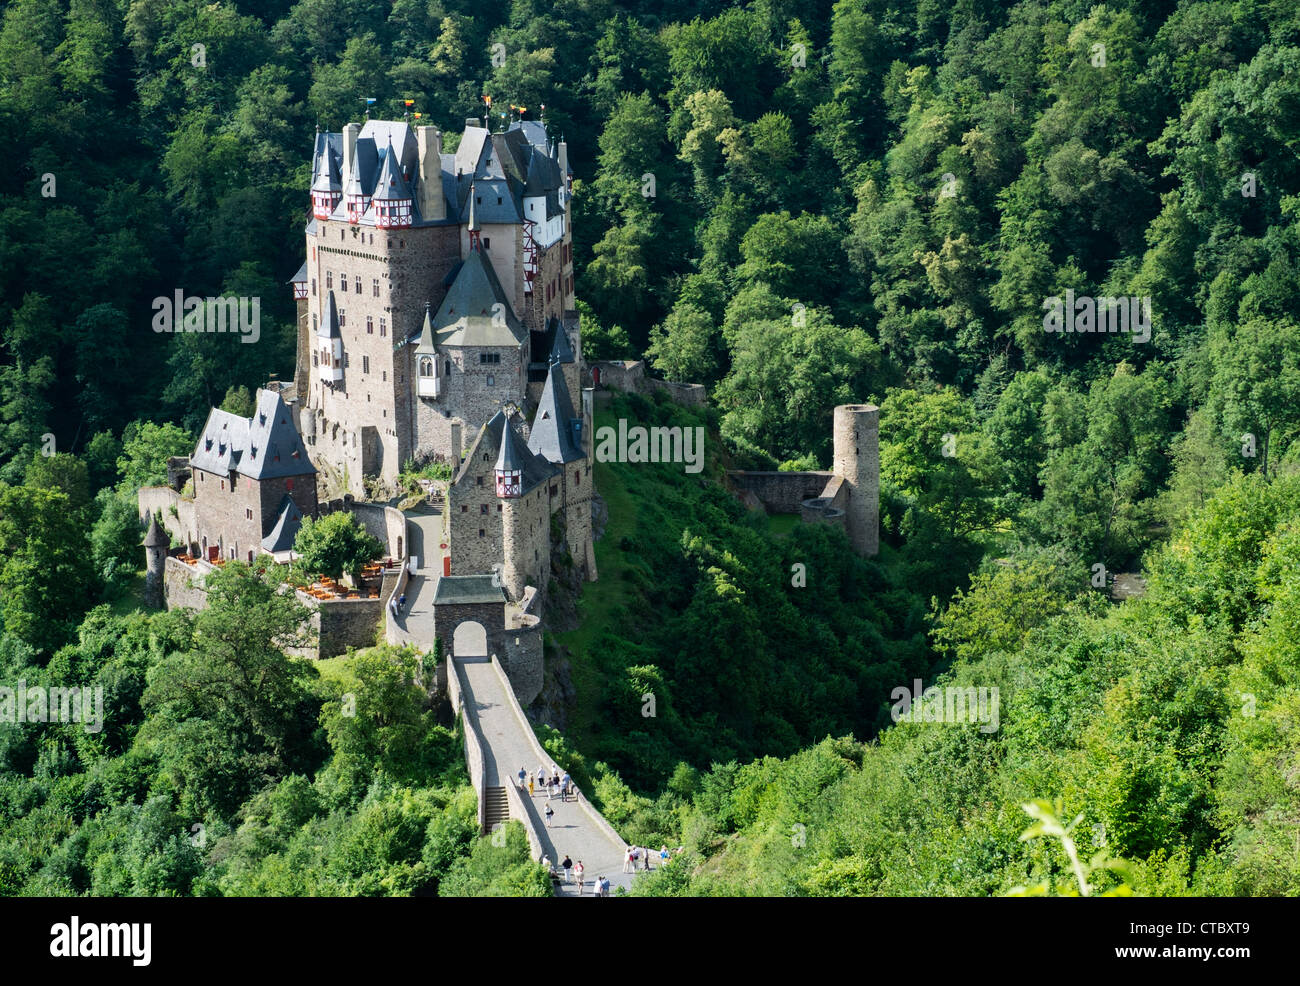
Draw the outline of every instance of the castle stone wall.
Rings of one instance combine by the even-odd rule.
[[[803,500],[820,497],[835,473],[822,471],[786,472],[764,471],[729,471],[728,476],[734,487],[740,491],[752,493],[771,514],[798,514]]]
[[[196,545],[198,540],[198,527],[194,500],[182,498],[178,492],[170,487],[141,487],[138,492],[138,512],[141,524],[146,525],[151,514],[161,513],[161,524],[169,535],[189,546]],[[171,513],[174,508],[177,514]]]
[[[674,402],[688,406],[704,406],[707,402],[707,390],[702,384],[678,383],[655,379],[646,375],[645,361],[598,361],[587,364],[590,369],[599,369],[600,388],[609,388],[631,393],[650,394],[656,391],[665,391]]]

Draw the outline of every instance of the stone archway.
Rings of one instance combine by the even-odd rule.
[[[452,634],[452,643],[451,652],[453,656],[462,658],[483,657],[489,656],[487,631],[483,625],[475,620],[465,620],[456,626]]]

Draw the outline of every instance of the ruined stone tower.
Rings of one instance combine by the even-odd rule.
[[[844,506],[846,517],[846,532],[855,550],[864,555],[873,556],[879,552],[878,498],[879,494],[878,407],[869,404],[837,405],[833,417],[833,471],[849,486],[849,495]]]

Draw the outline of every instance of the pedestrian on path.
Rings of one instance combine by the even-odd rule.
[[[601,885],[601,896],[606,897],[610,896],[611,884],[608,878],[602,878]]]
[[[524,786],[527,773],[524,767],[522,766],[518,770],[519,788],[522,790]]]
[[[528,787],[530,798],[534,796],[534,780],[532,775],[530,773],[528,781]]]
[[[669,848],[665,845],[663,845],[659,853],[661,862],[661,867],[667,865],[670,857]]]
[[[398,604],[399,611],[404,611],[406,604],[406,596],[404,592],[400,596]]]
[[[537,782],[540,789],[546,787],[546,771],[544,765],[539,765],[537,773]]]
[[[567,802],[570,785],[571,782],[569,774],[565,772],[561,780],[562,800]]]
[[[571,872],[573,863],[570,857],[566,854],[561,864],[565,872],[565,884],[571,882]]]
[[[548,828],[550,828],[554,814],[555,813],[548,802],[545,812],[546,824]]]
[[[628,873],[633,871],[634,856],[632,847],[628,847],[625,853],[623,872]]]
[[[578,860],[574,868],[574,873],[578,887],[578,896],[582,896],[584,885],[584,877],[585,869],[582,861]]]
[[[594,882],[593,891],[593,897],[601,897],[604,883],[604,876],[599,874]]]

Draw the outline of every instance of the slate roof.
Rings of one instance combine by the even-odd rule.
[[[443,346],[518,347],[528,339],[527,329],[518,320],[491,263],[480,250],[471,250],[456,275],[433,321],[438,344]],[[503,305],[504,319],[495,319],[493,313],[496,304]]]
[[[493,584],[494,575],[483,575],[441,576],[436,583],[433,602],[435,606],[441,604],[465,604],[506,602],[506,597],[503,587]]]
[[[498,410],[484,426],[459,471],[454,482],[459,483],[479,461],[476,456],[485,442],[494,444],[498,451],[496,461],[501,462],[503,442],[512,446],[505,454],[507,460],[516,463],[512,468],[520,470],[520,495],[524,496],[556,474],[556,468],[544,458],[533,452],[503,410]]]
[[[305,260],[297,273],[286,283],[306,283],[308,279],[307,263]]]
[[[279,394],[260,388],[257,393],[257,405],[252,418],[245,418],[218,408],[212,408],[190,460],[192,467],[218,474],[235,472],[256,480],[315,474],[316,470],[293,423],[291,413]]]
[[[264,549],[273,554],[290,550],[293,546],[297,534],[301,526],[303,515],[291,497],[287,493],[283,498],[277,512],[277,518],[271,531],[261,542]]]
[[[529,449],[552,463],[565,463],[585,458],[585,454],[574,432],[573,421],[579,420],[575,413],[559,362],[552,362],[549,367],[547,379],[535,414],[528,444]]]
[[[150,524],[143,543],[145,547],[161,547],[166,548],[170,547],[170,539],[164,532],[158,524],[156,515],[151,514],[150,519]]]
[[[384,153],[382,170],[374,187],[373,199],[377,201],[388,201],[414,198],[412,192],[402,173],[402,167],[392,143],[388,143]]]
[[[552,317],[554,323],[552,344],[549,353],[549,361],[564,364],[573,363],[576,358],[568,335],[560,321]]]
[[[317,327],[317,336],[325,338],[341,338],[336,300],[332,289],[327,294],[325,309],[321,320]]]

